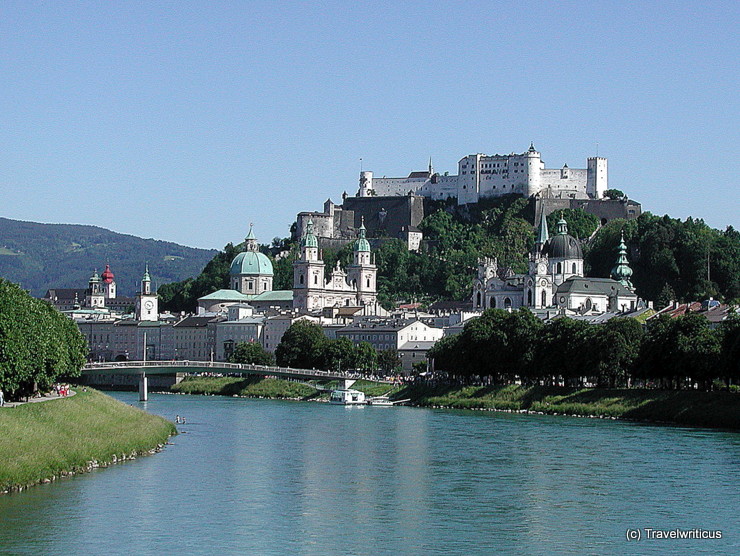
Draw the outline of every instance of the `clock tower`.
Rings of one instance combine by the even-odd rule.
[[[141,290],[136,299],[136,319],[142,321],[158,321],[158,298],[157,294],[152,292],[151,279],[147,264],[144,276],[141,282]]]

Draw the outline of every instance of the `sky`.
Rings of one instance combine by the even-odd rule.
[[[740,140],[738,111],[740,2],[465,2],[261,2],[149,2],[46,2],[3,0],[0,9],[0,217],[40,222],[90,224],[125,233],[209,249],[243,241],[251,222],[261,243],[287,236],[298,211],[320,210],[327,197],[340,204],[342,192],[356,194],[361,166],[378,176],[399,177],[426,168],[431,156],[436,171],[456,173],[458,160],[467,154],[525,152],[532,140],[549,168],[586,168],[586,158],[597,154],[609,158],[609,182],[654,214],[703,218],[712,228],[740,227],[736,154]]]

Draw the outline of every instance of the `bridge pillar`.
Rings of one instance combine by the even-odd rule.
[[[342,383],[342,388],[346,390],[347,389],[351,388],[351,387],[356,381],[356,379],[345,379],[339,382]]]
[[[139,382],[139,401],[148,401],[148,377],[142,372]]]

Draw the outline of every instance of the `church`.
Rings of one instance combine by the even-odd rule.
[[[273,290],[273,267],[269,258],[259,251],[258,243],[251,226],[244,244],[244,251],[235,256],[230,268],[230,289],[222,289],[198,299],[198,314],[225,312],[231,305],[248,304],[259,312],[291,310],[299,314],[318,314],[327,309],[342,307],[361,307],[366,314],[372,314],[377,307],[377,268],[372,260],[370,245],[366,237],[364,222],[360,226],[353,250],[353,263],[343,270],[338,262],[327,280],[325,276],[325,266],[314,230],[313,223],[310,219],[300,243],[300,252],[293,264],[293,290]]]
[[[557,309],[564,314],[599,314],[609,312],[625,312],[637,309],[638,299],[630,280],[632,273],[626,257],[626,246],[623,239],[620,243],[618,261],[612,272],[612,279],[584,277],[584,267],[583,254],[579,241],[568,233],[566,221],[561,217],[557,225],[557,233],[550,239],[544,212],[541,215],[535,246],[529,258],[529,266],[527,274],[516,274],[507,269],[500,269],[495,259],[486,258],[479,261],[478,275],[474,282],[472,300],[474,310],[482,310],[490,308],[515,309],[525,307],[535,310]]]

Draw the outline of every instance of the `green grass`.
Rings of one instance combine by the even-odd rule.
[[[728,392],[705,392],[689,390],[673,391],[660,390],[576,388],[508,385],[485,387],[411,386],[396,392],[394,398],[410,398],[416,405],[468,409],[526,410],[535,412],[619,418],[719,428],[740,429],[740,394]]]
[[[68,472],[77,472],[87,469],[90,462],[96,461],[102,466],[121,456],[147,452],[166,442],[168,437],[177,433],[174,425],[166,420],[125,404],[92,389],[84,392],[78,387],[74,396],[40,403],[31,403],[12,408],[0,408],[0,492],[41,482]]]
[[[179,383],[171,387],[172,392],[187,394],[216,395],[275,398],[284,399],[306,399],[317,395],[317,389],[305,384],[279,379],[255,377],[246,378],[232,377],[188,377]]]
[[[22,254],[9,249],[5,247],[0,247],[0,255],[13,256],[19,256]]]

